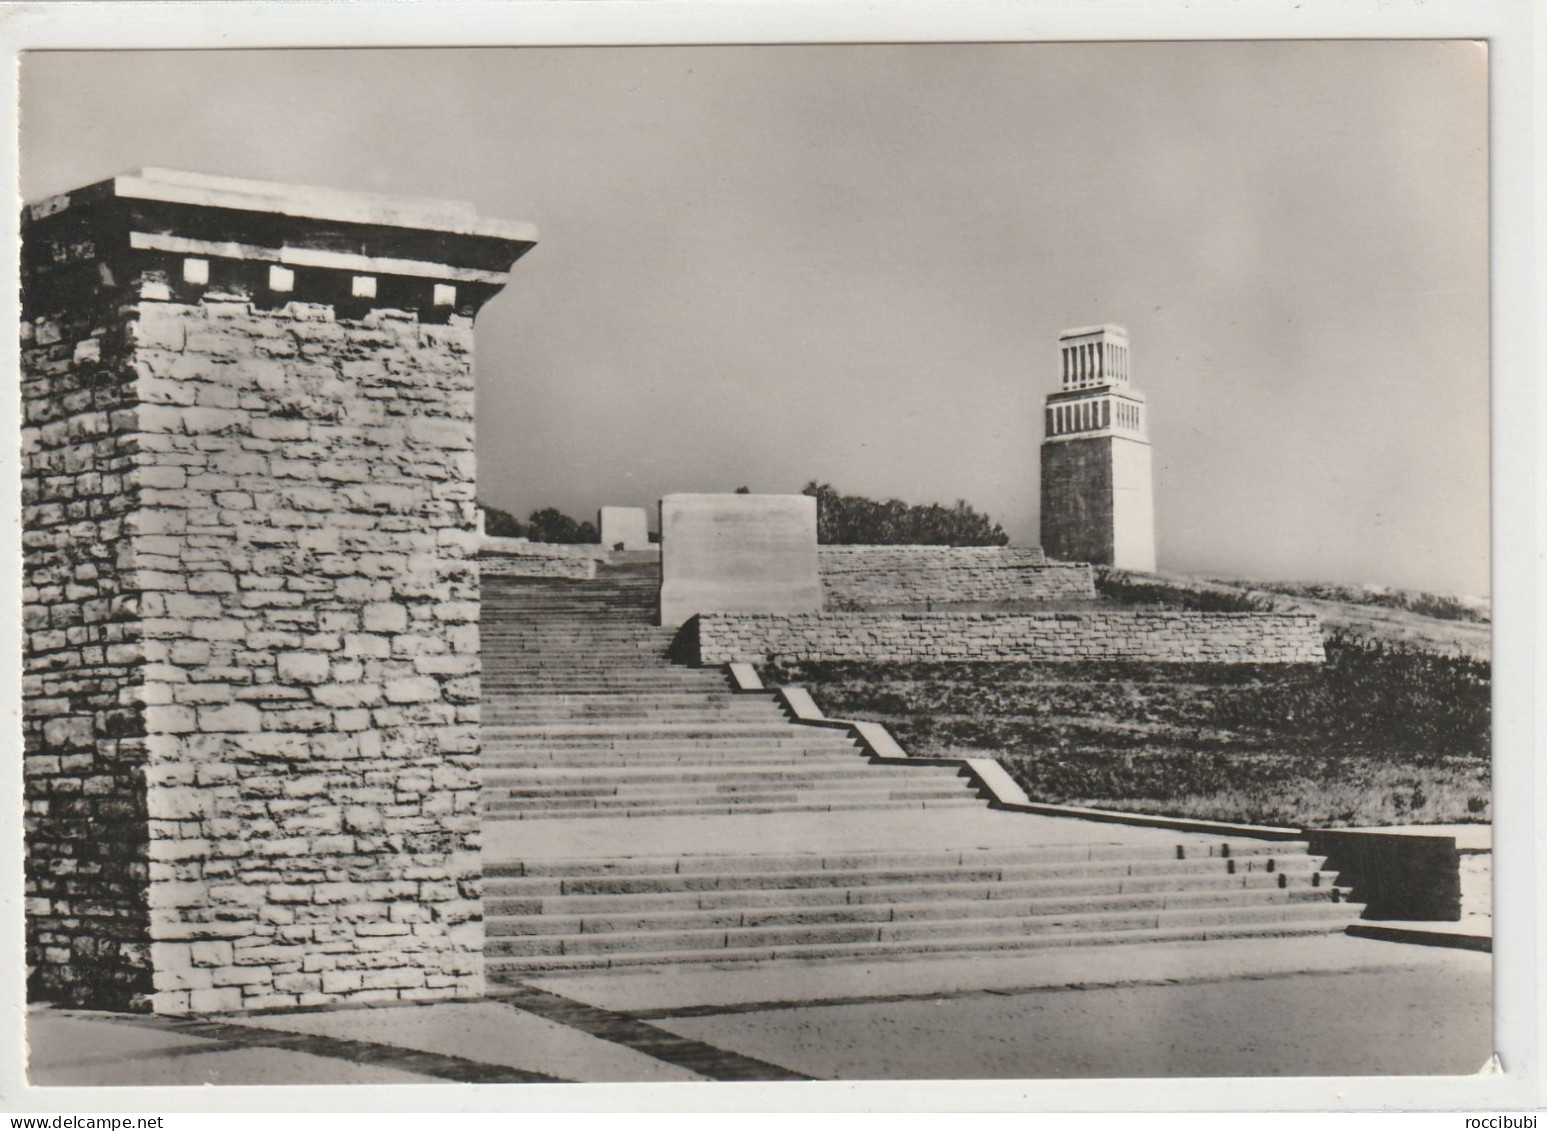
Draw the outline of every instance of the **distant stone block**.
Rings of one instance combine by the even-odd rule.
[[[600,542],[602,546],[612,549],[632,550],[645,549],[650,546],[647,515],[644,508],[616,506],[603,506],[599,513]]]
[[[816,533],[816,499],[805,495],[679,494],[666,496],[661,503],[662,579],[660,608],[662,625],[675,628],[699,613],[728,612],[789,614],[819,612],[822,608]]]

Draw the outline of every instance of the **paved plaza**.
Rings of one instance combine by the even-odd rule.
[[[852,963],[769,963],[553,975],[506,988],[488,1001],[181,1019],[37,1008],[29,1015],[30,1077],[38,1086],[113,1085],[628,1082],[651,1083],[752,1080],[1374,1075],[1468,1075],[1481,1069],[1491,1054],[1490,955],[1336,936],[1103,947],[1001,957],[981,955]]]

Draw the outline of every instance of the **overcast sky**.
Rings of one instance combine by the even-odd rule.
[[[478,321],[480,496],[517,513],[552,504],[583,518],[603,503],[649,505],[670,491],[794,491],[814,477],[849,492],[920,502],[964,498],[1002,522],[1016,543],[1036,543],[1041,399],[1057,387],[1059,329],[1112,321],[1130,330],[1134,382],[1150,399],[1160,566],[1223,575],[1372,582],[1477,594],[1488,592],[1487,59],[1477,44],[1401,43],[1092,44],[47,54],[26,57],[22,74],[22,187],[29,200],[148,165],[380,192],[471,199],[485,215],[536,222],[542,238]]]

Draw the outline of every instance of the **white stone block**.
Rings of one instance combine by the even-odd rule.
[[[650,546],[647,515],[644,508],[617,506],[603,506],[599,513],[600,542],[604,548],[630,550],[646,549]]]
[[[817,560],[816,499],[802,495],[679,494],[666,496],[661,503],[662,559],[661,624],[671,627],[679,626],[695,615],[708,612],[808,613],[822,610],[822,595]]]

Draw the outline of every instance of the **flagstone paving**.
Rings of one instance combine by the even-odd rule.
[[[1470,1074],[1490,1056],[1490,957],[1483,954],[1325,935],[1311,938],[1146,945],[1011,956],[977,956],[860,963],[785,963],[547,976],[486,1001],[179,1019],[39,1008],[29,1013],[30,1073],[35,1085],[656,1082],[751,1080],[1259,1075]]]

